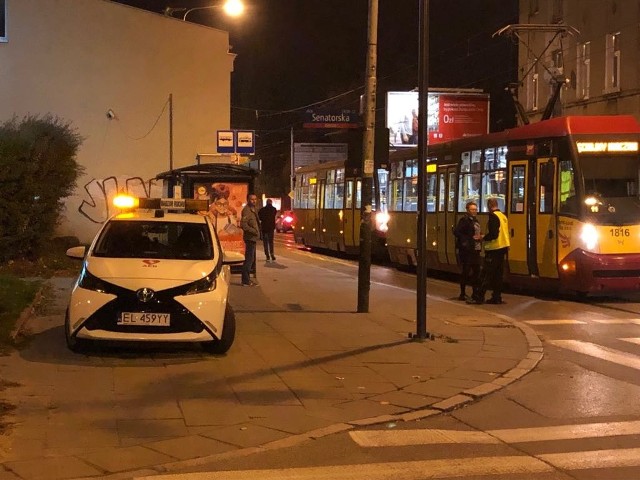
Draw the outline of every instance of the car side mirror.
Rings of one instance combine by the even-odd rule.
[[[76,246],[70,248],[66,251],[66,255],[71,258],[75,258],[82,259],[85,257],[86,250],[86,246]]]
[[[245,257],[242,253],[235,251],[225,251],[223,255],[223,264],[231,265],[236,264],[242,263],[245,261]]]

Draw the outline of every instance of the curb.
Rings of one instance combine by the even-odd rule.
[[[9,337],[14,346],[17,342],[17,340],[21,335],[28,321],[33,315],[37,307],[41,302],[43,298],[45,289],[47,285],[47,280],[43,278],[42,284],[36,293],[30,305],[26,306],[20,314],[14,326],[14,329],[10,332]]]
[[[128,480],[134,478],[152,476],[171,473],[177,473],[181,470],[219,461],[245,457],[253,454],[297,446],[305,442],[322,438],[327,436],[352,430],[357,427],[370,426],[383,423],[402,422],[414,421],[452,411],[475,401],[499,390],[521,378],[533,370],[543,358],[544,354],[542,342],[532,328],[524,323],[503,314],[488,312],[489,314],[499,318],[515,326],[524,334],[528,347],[527,356],[514,367],[490,382],[463,391],[428,407],[417,409],[410,409],[401,413],[380,416],[340,423],[270,442],[260,446],[250,447],[212,455],[168,463],[136,470],[116,473],[99,477],[104,480]],[[80,477],[72,480],[94,480],[98,477]]]

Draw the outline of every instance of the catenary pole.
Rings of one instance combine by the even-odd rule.
[[[370,279],[371,261],[371,221],[373,190],[375,126],[376,94],[377,46],[378,12],[378,0],[369,0],[368,23],[368,42],[366,68],[363,149],[360,237],[360,251],[358,275],[358,299],[357,312],[366,314],[369,310]]]
[[[419,41],[419,120],[418,143],[418,217],[417,240],[417,300],[416,339],[425,339],[429,337],[427,330],[427,269],[426,254],[427,232],[426,211],[427,189],[427,173],[426,169],[428,154],[428,100],[429,33],[428,22],[429,0],[420,0]]]

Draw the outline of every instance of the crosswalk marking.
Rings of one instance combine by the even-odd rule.
[[[633,467],[640,467],[640,448],[618,449],[544,454],[533,456],[524,455],[468,458],[452,458],[418,461],[343,465],[263,470],[221,471],[159,475],[136,477],[136,480],[324,480],[396,480],[400,477],[404,480],[420,480],[436,478],[457,478],[469,476],[477,476],[527,474],[536,474],[555,471],[559,469],[569,471],[576,470]]]
[[[634,467],[640,465],[640,448],[631,448],[627,449],[605,450],[549,454],[537,455],[537,457],[561,469],[570,470],[595,469],[623,467]]]
[[[640,324],[640,319],[594,319],[593,322],[603,324],[608,324],[612,325],[619,324],[636,324],[636,325]]]
[[[559,319],[555,320],[530,320],[523,322],[532,325],[557,325],[578,324],[587,324],[587,322],[579,320],[567,319]]]
[[[264,470],[226,471],[169,475],[157,475],[150,477],[137,477],[137,480],[303,480],[396,480],[400,477],[404,480],[422,480],[436,478],[444,478],[489,475],[505,475],[552,472],[553,468],[544,462],[532,457],[524,456],[500,456],[494,457],[460,458],[404,462],[398,462],[317,467]]]
[[[636,337],[634,338],[620,338],[620,340],[640,345],[640,337]]]
[[[548,342],[553,345],[604,360],[624,366],[640,370],[640,358],[634,355],[605,347],[593,343],[574,340],[549,340]]]
[[[616,422],[581,424],[575,424],[541,427],[490,430],[486,432],[478,431],[426,429],[406,430],[366,430],[348,432],[352,439],[359,445],[363,447],[380,447],[437,444],[493,444],[503,442],[509,444],[531,442],[607,437],[613,436],[640,435],[640,421],[630,421],[628,422]]]
[[[356,443],[363,447],[398,446],[436,444],[495,444],[500,443],[498,439],[481,431],[466,431],[448,430],[425,429],[421,430],[374,430],[350,431],[349,434]]]

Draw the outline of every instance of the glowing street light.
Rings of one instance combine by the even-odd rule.
[[[239,17],[244,13],[245,7],[242,0],[226,0],[222,6],[218,5],[213,5],[190,8],[178,7],[179,8],[167,7],[164,10],[164,14],[171,17],[174,13],[185,12],[182,19],[186,21],[188,15],[194,11],[206,9],[215,9],[222,8],[226,15],[233,17]]]

